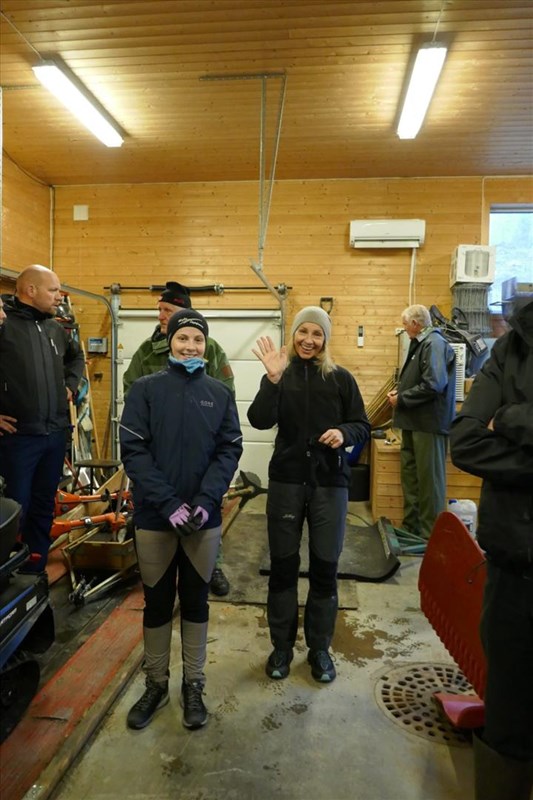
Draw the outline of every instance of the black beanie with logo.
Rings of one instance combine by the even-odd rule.
[[[182,309],[174,313],[170,318],[167,325],[167,339],[169,346],[174,335],[180,328],[189,327],[195,328],[201,332],[207,340],[209,331],[206,319],[197,311],[193,309]]]

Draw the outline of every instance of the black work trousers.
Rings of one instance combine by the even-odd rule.
[[[333,636],[338,606],[337,583],[337,567],[343,544],[348,500],[348,489],[340,487],[314,487],[270,481],[267,504],[268,535],[271,561],[267,606],[267,615],[272,643],[275,648],[287,650],[294,646],[298,625],[298,578],[300,563],[300,547],[304,522],[307,521],[309,533],[309,586],[304,615],[304,634],[308,648],[314,650],[328,650]]]
[[[485,698],[485,727],[482,737],[486,743],[500,754],[524,761],[533,761],[533,570],[512,572],[500,568],[488,562],[487,577],[481,623],[481,637],[487,658],[488,670]]]

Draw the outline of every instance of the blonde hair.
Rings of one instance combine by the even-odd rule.
[[[325,340],[323,347],[319,354],[316,356],[315,361],[318,362],[319,370],[324,377],[337,369],[337,365],[334,362],[329,350],[329,345]],[[292,360],[296,354],[296,351],[294,347],[294,340],[293,338],[288,346],[288,354],[289,360]]]

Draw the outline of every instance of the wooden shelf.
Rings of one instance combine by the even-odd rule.
[[[394,525],[400,526],[403,516],[403,496],[400,475],[400,442],[389,443],[382,439],[372,439],[371,452],[371,507],[373,518],[377,519],[381,516],[388,517]],[[478,505],[482,480],[477,477],[464,472],[453,465],[448,454],[446,474],[446,499],[471,499]]]

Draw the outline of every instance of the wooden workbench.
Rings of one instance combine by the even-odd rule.
[[[371,485],[370,496],[372,515],[375,521],[381,516],[388,517],[397,527],[401,524],[403,513],[403,497],[400,476],[400,442],[389,443],[384,439],[372,439],[371,449],[370,476]],[[447,478],[446,499],[472,499],[478,504],[480,495],[481,481],[478,477],[465,473],[453,465],[448,454],[446,474]]]

